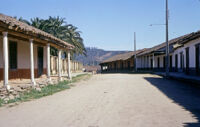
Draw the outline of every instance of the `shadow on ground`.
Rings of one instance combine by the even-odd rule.
[[[195,85],[191,84],[187,84],[183,82],[172,80],[167,79],[163,78],[159,78],[145,77],[146,80],[156,87],[167,96],[174,101],[174,103],[178,104],[184,107],[186,111],[187,110],[189,111],[195,116],[192,116],[198,120],[198,122],[196,123],[183,123],[185,127],[200,127],[200,88]]]
[[[101,72],[101,74],[155,74],[152,72],[148,71],[144,72],[144,71],[139,72],[129,71],[112,71],[108,72]]]

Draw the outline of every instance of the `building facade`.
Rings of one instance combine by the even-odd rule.
[[[200,61],[200,53],[199,49],[200,41],[200,32],[198,31],[193,33],[185,35],[169,41],[169,68],[170,72],[177,72],[184,73],[188,75],[199,75]],[[162,45],[155,46],[151,48],[145,52],[138,54],[137,63],[139,71],[140,70],[150,70],[160,72],[164,72],[166,67],[166,57],[165,51],[166,53],[165,47],[166,47],[165,43],[160,44]]]
[[[169,62],[168,60],[169,67],[169,71],[172,72],[182,73],[188,75],[200,76],[200,31],[199,31],[184,35],[180,37],[173,39],[169,41]],[[125,68],[130,71],[134,70],[135,65],[134,56],[135,54],[137,56],[136,62],[136,66],[138,71],[146,71],[161,72],[165,72],[166,68],[166,44],[165,42],[151,48],[140,50],[139,50],[135,53],[134,52],[127,58],[127,54],[121,54],[108,59],[108,60],[103,61],[100,65],[102,66],[102,71],[119,70]]]
[[[134,71],[135,67],[135,54],[140,53],[146,50],[147,49],[141,49],[143,50],[139,50],[135,52],[134,51],[116,55],[100,63],[101,68],[102,72],[121,72]]]
[[[50,47],[58,48],[58,66],[57,73],[60,79],[62,78],[62,68],[63,70],[62,63],[63,59],[62,58],[62,53],[67,51],[67,70],[69,78],[71,78],[70,50],[73,50],[74,46],[51,35],[45,32],[35,28],[6,15],[0,14],[0,80],[3,80],[3,83],[6,88],[9,89],[9,79],[26,78],[31,79],[31,84],[36,86],[35,78],[39,77],[44,74],[47,75],[49,82],[51,79],[51,67],[52,61],[51,63]]]

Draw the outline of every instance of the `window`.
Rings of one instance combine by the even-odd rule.
[[[189,47],[185,49],[186,51],[186,73],[189,74],[189,65],[190,67],[189,62]]]
[[[182,51],[180,54],[180,68],[183,69],[184,67],[184,56]]]
[[[15,42],[10,41],[9,44],[9,68],[12,69],[17,69],[17,43]]]

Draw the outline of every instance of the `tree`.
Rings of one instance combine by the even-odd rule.
[[[31,18],[31,22],[28,22],[28,21],[21,18],[19,20],[33,26],[50,34],[51,34],[56,37],[71,44],[75,46],[75,48],[72,53],[73,54],[77,54],[77,55],[81,54],[82,55],[86,55],[86,50],[84,45],[83,40],[81,36],[81,32],[77,30],[79,29],[71,24],[67,24],[64,18],[58,17],[60,16],[54,17],[49,16],[49,18],[47,19],[41,19],[37,17],[32,19]],[[56,55],[57,53],[57,49],[53,48],[51,48],[51,53],[52,55]]]

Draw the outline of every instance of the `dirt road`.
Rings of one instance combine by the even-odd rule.
[[[77,83],[75,87],[65,91],[57,93],[53,95],[36,100],[19,104],[19,105],[9,108],[4,107],[0,109],[0,127],[74,127],[180,127],[184,125],[199,125],[200,101],[199,93],[200,93],[199,89],[194,88],[176,81],[170,81],[154,75],[146,74],[107,74],[103,75],[95,75],[90,80]]]

